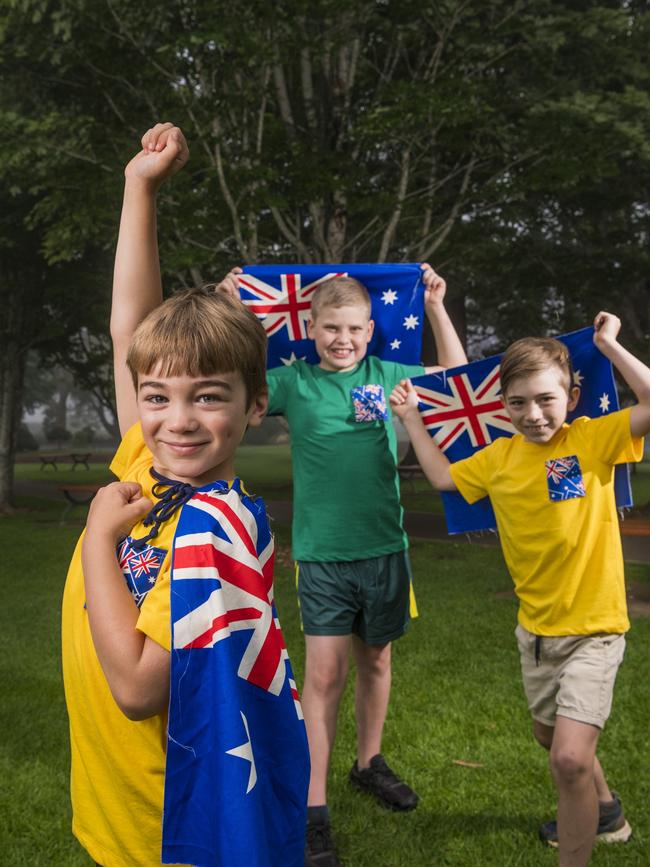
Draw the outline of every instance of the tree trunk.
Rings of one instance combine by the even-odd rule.
[[[0,514],[13,511],[13,490],[16,437],[22,414],[22,393],[26,356],[19,343],[19,336],[22,332],[23,312],[22,305],[15,298],[12,303],[6,306],[7,326],[5,333],[4,349],[0,362],[1,366],[0,373]]]

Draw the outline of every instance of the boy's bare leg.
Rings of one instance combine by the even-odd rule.
[[[391,644],[375,645],[367,645],[355,634],[352,639],[352,646],[357,667],[355,702],[358,749],[358,768],[363,769],[369,766],[371,758],[381,752],[381,741],[389,700],[391,685]]]
[[[302,705],[309,744],[311,771],[308,799],[308,806],[318,806],[326,804],[327,778],[331,753],[335,738],[338,708],[347,677],[349,665],[350,636],[321,636],[305,635],[306,651],[305,676],[302,694]]]
[[[560,859],[560,867],[587,867],[594,843],[598,821],[598,799],[594,774],[595,756],[600,731],[597,727],[557,715],[550,755],[551,770],[558,792],[558,835]]]
[[[594,757],[594,780],[598,801],[602,803],[607,803],[613,800],[613,795],[605,777],[604,772],[597,756]],[[533,724],[534,735],[537,741],[546,749],[550,751],[553,739],[554,727],[547,726],[534,719]]]

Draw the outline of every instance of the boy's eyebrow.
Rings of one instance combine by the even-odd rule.
[[[515,399],[520,399],[525,400],[527,396],[523,395],[519,395],[511,393],[508,393],[505,398],[506,400]],[[550,391],[551,392],[544,392],[534,395],[533,398],[536,399],[554,396],[554,392]]]
[[[197,388],[214,387],[219,387],[232,391],[232,384],[225,380],[213,379],[206,379],[204,380],[198,380],[193,383],[193,387]],[[164,382],[153,380],[147,380],[139,383],[138,388],[141,389],[147,387],[162,390],[166,387],[166,383]]]

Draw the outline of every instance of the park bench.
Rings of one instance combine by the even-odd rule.
[[[87,470],[89,470],[89,460],[91,456],[91,453],[70,453],[69,458],[72,462],[72,468],[73,472],[78,465],[84,465]]]
[[[63,493],[67,503],[61,516],[60,525],[64,525],[67,516],[74,506],[81,505],[88,505],[102,485],[98,484],[68,484],[59,486],[59,490]]]
[[[39,455],[40,462],[41,464],[40,469],[43,470],[47,466],[52,466],[56,470],[58,470],[57,462],[61,457],[57,455]]]

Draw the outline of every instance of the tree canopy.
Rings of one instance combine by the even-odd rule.
[[[107,394],[107,345],[94,360],[83,348],[99,345],[107,324],[111,257],[118,219],[122,169],[148,125],[169,119],[183,128],[191,147],[191,165],[160,194],[162,270],[167,284],[193,284],[217,279],[235,263],[280,261],[431,261],[445,274],[458,307],[466,308],[471,335],[488,334],[498,346],[523,333],[560,332],[589,323],[599,308],[611,309],[623,317],[625,342],[645,357],[649,330],[647,261],[650,106],[647,57],[649,3],[584,0],[444,0],[428,6],[408,0],[288,0],[282,4],[179,0],[164,4],[135,4],[122,0],[12,0],[1,5],[0,179],[9,207],[7,241],[21,261],[40,262],[47,273],[47,312],[31,340]],[[0,291],[15,305],[19,283],[4,280]]]

